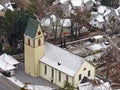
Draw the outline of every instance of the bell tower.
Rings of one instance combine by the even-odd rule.
[[[25,32],[24,35],[24,51],[25,67],[25,72],[31,76],[33,77],[37,77],[40,76],[40,60],[43,56],[45,52],[44,39],[43,33],[42,32],[38,21],[30,18],[28,21],[27,27]]]

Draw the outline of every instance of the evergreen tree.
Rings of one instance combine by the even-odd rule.
[[[74,85],[70,85],[72,84],[66,81],[65,82],[63,88],[58,89],[61,90],[74,90],[75,89]]]

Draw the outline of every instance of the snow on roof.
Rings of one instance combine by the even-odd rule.
[[[82,0],[71,0],[72,5],[75,6],[81,6],[82,4]]]
[[[49,26],[51,22],[52,20],[52,22],[56,22],[56,20],[57,20],[55,15],[53,14],[49,16],[51,17],[49,18],[43,18],[41,21],[41,26]]]
[[[102,83],[99,85],[94,86],[94,85],[88,82],[87,83],[81,84],[79,86],[80,90],[112,90],[110,86],[109,82]]]
[[[60,3],[64,3],[70,0],[60,0]]]
[[[5,71],[7,71],[15,69],[15,67],[9,64],[3,60],[2,61],[0,56],[0,61],[1,59],[0,64],[0,68]]]
[[[49,26],[50,24],[50,18],[43,18],[41,21],[41,26]]]
[[[14,11],[13,6],[12,8],[11,2],[9,2],[5,4],[5,7],[11,10],[12,11]]]
[[[99,44],[96,44],[92,45],[87,47],[87,48],[94,51],[99,50],[101,50],[103,47]]]
[[[70,19],[61,19],[60,22],[64,27],[70,27],[71,26],[71,22]]]
[[[60,48],[56,46],[46,42],[45,45],[45,55],[41,59],[40,61],[52,67],[56,68],[56,69],[61,71],[71,76],[74,76],[79,69],[85,61],[84,59],[71,53]]]
[[[107,7],[102,5],[97,8],[99,13],[104,13],[107,9]]]
[[[1,4],[0,6],[0,10],[3,10],[4,8]]]
[[[88,61],[92,61],[96,58],[95,57],[91,55],[84,58]]]
[[[120,9],[120,5],[116,10],[115,8],[116,15],[119,16]]]
[[[100,39],[104,37],[101,35],[97,35],[92,38],[96,39]]]
[[[6,71],[7,70],[11,70],[17,68],[14,66],[13,65],[20,63],[12,57],[6,54],[2,54],[0,57],[0,67],[1,69]]]
[[[94,2],[95,3],[97,2],[94,0],[71,0],[72,5],[75,6],[81,6],[83,4],[81,3],[86,3],[90,1]]]
[[[105,22],[104,17],[102,14],[98,14],[95,18],[98,22]]]
[[[2,58],[0,60],[4,60],[6,62],[11,65],[15,65],[20,63],[16,60],[16,59],[11,56],[6,54],[5,52],[4,55],[3,53],[0,57]]]

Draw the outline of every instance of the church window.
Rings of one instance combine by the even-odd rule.
[[[79,74],[79,80],[81,80],[81,74]]]
[[[42,45],[41,44],[40,38],[38,41],[38,46]]]
[[[61,81],[61,72],[59,72],[59,81]]]
[[[90,76],[90,69],[88,72],[88,76]]]
[[[39,31],[38,34],[39,35],[42,33]]]
[[[54,76],[54,69],[52,67],[52,79]]]
[[[66,75],[66,80],[68,83],[68,75]]]
[[[45,64],[45,76],[47,73],[47,66]]]
[[[28,44],[30,47],[30,39],[28,39]]]

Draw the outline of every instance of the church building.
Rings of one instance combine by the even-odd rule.
[[[88,62],[84,59],[69,52],[54,45],[44,41],[44,36],[41,29],[40,25],[38,21],[33,19],[29,19],[28,24],[26,30],[24,34],[24,47],[25,65],[25,72],[31,76],[34,77],[41,77],[61,87],[63,87],[65,81],[66,81],[72,84],[76,87],[82,81],[84,77],[86,77],[90,79],[94,79],[95,77],[95,67],[93,66]]]

